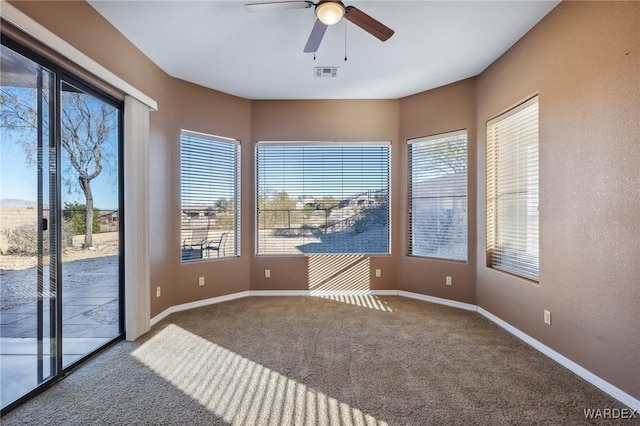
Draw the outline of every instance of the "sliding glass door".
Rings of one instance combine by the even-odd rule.
[[[57,303],[57,286],[55,238],[57,221],[48,206],[55,205],[57,165],[53,122],[55,94],[54,73],[2,46],[1,55],[1,143],[0,248],[2,252],[0,259],[0,355],[1,378],[0,399],[2,407],[58,374]]]
[[[0,303],[0,402],[3,412],[63,374],[66,370],[123,334],[121,260],[122,235],[121,218],[121,105],[67,75],[61,70],[3,37],[1,51],[0,132]]]
[[[61,259],[61,274],[63,286],[62,305],[63,367],[67,366],[118,336],[121,330],[120,287],[120,231],[118,169],[118,159],[120,110],[87,93],[78,87],[63,80],[60,84],[61,188],[63,235]]]

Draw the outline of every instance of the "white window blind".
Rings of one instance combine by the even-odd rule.
[[[539,276],[539,222],[538,203],[539,193],[538,170],[538,98],[535,97],[487,123],[487,245],[489,266],[536,281]]]
[[[259,142],[256,147],[257,211],[257,237],[256,251],[258,255],[273,254],[358,253],[362,254],[389,253],[389,143]]]
[[[409,199],[409,255],[431,257],[441,259],[467,261],[467,131],[463,130],[408,141],[409,179],[408,191]]]
[[[182,130],[181,135],[181,245],[183,262],[211,258],[239,256],[240,252],[240,146],[239,141]]]

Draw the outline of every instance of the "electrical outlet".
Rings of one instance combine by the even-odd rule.
[[[379,278],[380,276],[381,278],[381,269],[376,269],[375,272],[375,276]]]
[[[205,278],[203,277],[199,277],[199,278],[198,282],[199,286],[204,286],[205,284]]]
[[[161,295],[161,288],[159,285],[156,289],[156,296],[158,299]]]
[[[270,278],[271,276],[270,269],[265,269],[265,278]]]
[[[448,286],[451,286],[452,284],[452,277],[450,276],[446,276],[445,280],[445,284]]]
[[[544,310],[544,323],[548,325],[551,325],[551,312],[547,310]]]

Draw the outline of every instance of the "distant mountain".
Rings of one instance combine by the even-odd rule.
[[[16,209],[37,208],[37,201],[31,201],[20,199],[0,199],[0,208],[5,209]],[[47,208],[47,204],[45,204],[43,208]]]

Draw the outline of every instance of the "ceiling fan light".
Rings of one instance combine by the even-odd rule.
[[[328,2],[320,3],[316,8],[316,13],[317,17],[320,21],[326,25],[333,25],[339,22],[343,17],[345,12],[344,7],[339,3],[330,1]]]

